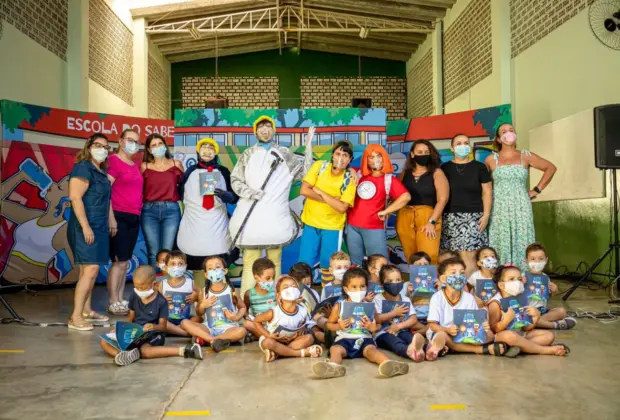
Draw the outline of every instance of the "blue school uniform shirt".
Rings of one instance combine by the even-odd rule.
[[[144,325],[148,323],[157,324],[160,318],[168,319],[169,313],[168,302],[159,292],[155,291],[157,295],[153,300],[146,305],[135,292],[130,296],[128,307],[131,311],[135,311],[135,317],[134,322],[140,325]]]

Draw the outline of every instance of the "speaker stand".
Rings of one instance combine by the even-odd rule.
[[[616,169],[610,169],[612,186],[611,190],[613,209],[611,219],[613,234],[613,243],[610,244],[608,249],[571,288],[566,291],[562,298],[565,302],[572,294],[585,280],[589,278],[599,265],[610,255],[613,259],[613,272],[607,276],[611,278],[615,285],[612,283],[610,287],[616,287],[616,291],[619,290],[617,281],[620,274],[620,250],[619,227],[619,211]],[[609,303],[620,303],[620,299],[610,300]]]

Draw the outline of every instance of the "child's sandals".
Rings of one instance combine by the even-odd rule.
[[[486,355],[490,355],[489,348],[493,345],[493,356],[502,357],[514,358],[518,356],[521,352],[521,348],[516,346],[510,346],[504,342],[499,341],[497,342],[484,344],[482,347],[482,354]]]
[[[311,358],[317,358],[321,356],[323,352],[323,350],[321,346],[317,345],[313,345],[309,347],[309,348],[301,350],[301,357],[304,358],[307,350]]]
[[[424,361],[426,356],[424,350],[423,351],[425,341],[423,336],[420,334],[415,334],[412,341],[407,349],[407,355],[413,360],[417,363]]]
[[[445,336],[442,334],[436,334],[432,339],[430,343],[430,348],[427,349],[425,356],[427,361],[435,361],[441,354],[444,350],[445,344]]]

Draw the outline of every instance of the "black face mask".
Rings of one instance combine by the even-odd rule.
[[[429,163],[431,159],[431,156],[429,155],[415,155],[413,159],[415,163],[421,166],[427,166]]]
[[[399,295],[404,286],[404,283],[400,282],[398,283],[384,283],[383,287],[386,292],[392,296],[395,296]]]

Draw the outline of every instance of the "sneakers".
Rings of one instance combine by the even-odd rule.
[[[226,339],[216,339],[211,343],[211,347],[215,353],[221,352],[222,351],[226,349],[231,346],[231,341]]]
[[[407,374],[409,369],[409,365],[403,362],[391,360],[387,360],[379,365],[379,374],[384,377],[394,377],[394,376]]]
[[[120,302],[117,302],[110,304],[107,309],[107,312],[115,316],[124,316],[129,314],[129,309],[126,307]]]
[[[203,353],[202,349],[200,345],[196,343],[192,344],[190,344],[185,347],[184,356],[186,358],[192,357],[192,358],[200,360],[203,360]]]
[[[317,378],[325,379],[341,377],[346,374],[346,369],[343,365],[335,363],[328,361],[323,361],[312,364],[312,371]]]
[[[131,364],[140,359],[140,353],[139,349],[135,348],[135,349],[128,351],[122,351],[116,355],[114,359],[115,363],[119,366],[126,366]]]
[[[558,321],[555,322],[555,329],[563,330],[567,329],[571,329],[575,327],[577,323],[577,319],[570,317],[565,318],[565,319]]]

